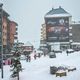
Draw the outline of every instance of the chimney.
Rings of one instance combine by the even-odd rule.
[[[61,6],[58,7],[61,8]]]
[[[52,6],[52,11],[54,9]]]

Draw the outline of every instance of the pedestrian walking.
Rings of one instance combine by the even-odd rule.
[[[26,57],[26,61],[28,62],[28,54]]]
[[[35,50],[34,52],[34,59],[36,60],[37,57],[36,52]]]
[[[68,50],[66,52],[68,57]]]
[[[29,62],[31,61],[31,56],[29,55],[26,56],[26,61]]]
[[[34,56],[35,61],[37,56],[35,53]]]
[[[31,60],[31,56],[29,54],[28,59],[29,63]]]
[[[41,56],[39,52],[38,55],[39,59]]]

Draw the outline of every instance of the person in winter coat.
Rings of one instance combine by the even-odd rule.
[[[66,52],[68,57],[68,50]]]
[[[38,55],[39,59],[41,56],[39,52]]]
[[[35,61],[37,56],[35,53],[34,56]]]
[[[28,56],[28,60],[30,63],[31,59],[31,56]]]
[[[26,61],[28,62],[28,54],[26,57]]]
[[[27,55],[26,60],[28,62],[32,61],[31,60],[31,56],[29,55]]]

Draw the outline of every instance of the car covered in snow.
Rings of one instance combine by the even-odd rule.
[[[67,48],[66,53],[73,53],[75,51],[72,49],[68,49]]]

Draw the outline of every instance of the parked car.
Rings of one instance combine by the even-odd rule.
[[[72,49],[67,49],[66,53],[73,53],[75,51]]]
[[[59,51],[54,50],[55,53],[62,53],[62,50],[57,50]]]
[[[49,55],[50,58],[56,58],[56,54],[54,52],[50,52]]]
[[[80,51],[80,49],[78,48],[74,48],[74,51]]]

